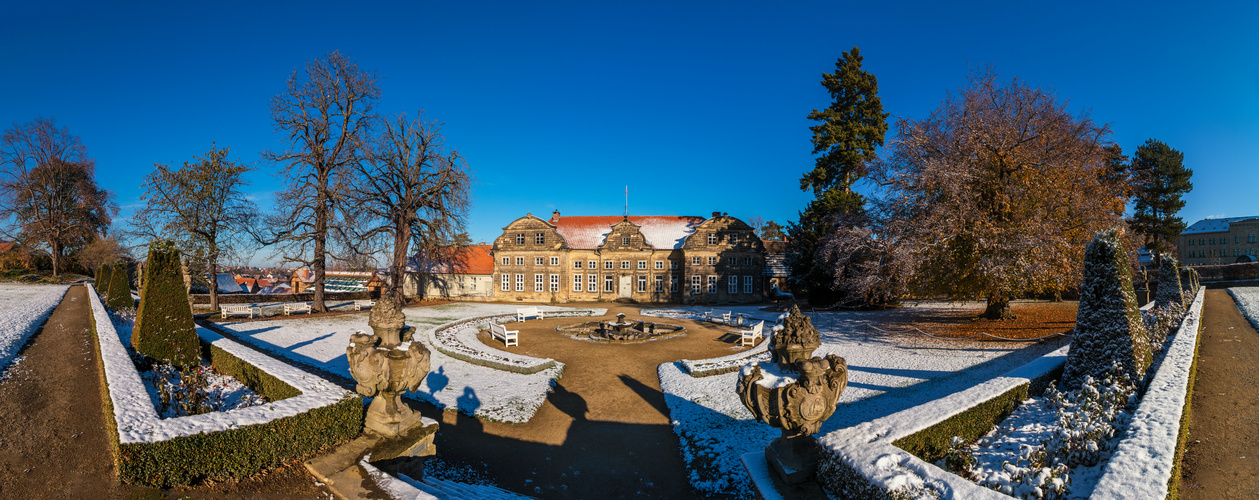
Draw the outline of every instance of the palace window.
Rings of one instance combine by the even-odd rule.
[[[510,291],[511,278],[509,274],[501,274],[501,290],[505,292]]]
[[[559,257],[553,256],[551,257],[550,258],[550,265],[554,266],[558,266],[559,264]]]
[[[718,258],[714,256],[709,256],[707,260],[709,266],[715,266],[717,263]]]
[[[515,261],[517,266],[523,266],[524,264],[524,257],[516,257]]]
[[[630,238],[628,237],[622,237],[622,245],[624,246],[628,246],[630,243]]]
[[[545,242],[545,237],[544,233],[536,233],[535,236],[535,244],[540,245],[544,244]]]
[[[664,270],[663,261],[655,261],[654,264],[654,269],[659,270]]]
[[[733,266],[737,265],[737,257],[728,257],[727,263],[729,266]]]
[[[678,277],[676,276],[671,276],[670,279],[670,291],[673,292],[677,292],[678,290]]]
[[[733,275],[728,277],[728,294],[738,294],[738,276]]]
[[[744,257],[744,265],[746,266],[750,266],[754,263],[752,257]]]
[[[678,269],[679,265],[677,261],[671,260],[670,261],[670,269],[674,270]]]
[[[593,273],[588,275],[588,288],[587,288],[589,292],[597,292],[597,279],[598,275]]]
[[[1194,246],[1195,241],[1191,239],[1189,239],[1188,241],[1187,239],[1188,245],[1189,246]]]
[[[516,244],[521,245],[525,244],[525,237],[523,233],[517,233],[516,236],[515,241],[516,239]]]
[[[752,279],[753,277],[749,275],[745,275],[743,278],[743,283],[744,293],[749,294],[753,293],[753,283]]]
[[[508,257],[502,257],[501,261],[504,266],[510,265],[510,258]]]
[[[695,266],[699,266],[701,263],[701,258],[698,256],[693,256],[692,259],[692,265]]]
[[[609,270],[614,269],[614,262],[612,261],[604,261],[604,268]]]
[[[663,286],[663,276],[658,275],[654,277],[654,290],[659,293],[664,291]]]
[[[692,294],[696,294],[700,293],[701,283],[701,277],[697,275],[692,275],[690,290]]]
[[[550,292],[558,292],[559,288],[559,274],[550,274],[549,285],[550,283]]]
[[[591,260],[592,261],[588,261],[588,269],[592,270],[597,269],[597,261]]]
[[[708,234],[707,239],[709,245],[716,245],[718,242],[718,235],[715,233],[712,233]]]
[[[706,291],[710,294],[715,294],[717,286],[718,276],[710,275],[707,280],[707,286]]]
[[[604,288],[604,292],[614,292],[614,280],[612,275],[605,275]]]
[[[535,292],[544,292],[544,274],[535,274],[534,284],[535,286]]]
[[[1235,235],[1234,238],[1234,243],[1240,243],[1240,235]]]
[[[583,278],[583,274],[573,274],[573,290],[578,292],[582,291]]]
[[[646,292],[647,282],[646,276],[642,275],[637,275],[637,290],[640,292]]]
[[[542,266],[543,264],[543,258],[541,257],[535,257],[535,265],[538,266]]]
[[[1256,236],[1255,234],[1252,234],[1248,235],[1248,241],[1249,243],[1253,243],[1256,242]]]
[[[1206,240],[1205,238],[1201,238],[1200,240],[1199,238],[1199,245],[1204,245],[1206,244]]]
[[[621,269],[630,269],[630,261],[621,261]]]
[[[574,261],[573,264],[574,264],[573,269],[577,270],[581,270],[583,265],[582,261]]]
[[[647,269],[647,262],[645,261],[637,261],[637,268],[641,270],[643,269]]]
[[[524,274],[515,274],[515,292],[524,292]]]

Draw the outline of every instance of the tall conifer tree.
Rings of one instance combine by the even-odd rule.
[[[1191,176],[1193,172],[1184,166],[1182,153],[1155,139],[1151,138],[1136,150],[1132,160],[1131,171],[1135,188],[1135,215],[1133,221],[1133,228],[1144,236],[1144,247],[1151,250],[1156,254],[1163,252],[1170,253],[1172,243],[1186,227],[1182,219],[1174,215],[1186,205],[1181,196],[1192,190]]]

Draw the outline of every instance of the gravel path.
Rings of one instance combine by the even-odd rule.
[[[1259,499],[1259,374],[1259,334],[1242,315],[1226,290],[1208,290],[1205,297],[1203,330],[1199,346],[1196,381],[1192,400],[1188,442],[1183,460],[1180,497],[1188,500],[1209,499]]]

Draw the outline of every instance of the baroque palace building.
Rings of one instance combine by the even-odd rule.
[[[493,244],[495,300],[554,302],[630,300],[638,302],[748,303],[761,301],[764,295],[765,248],[751,227],[737,218],[715,211],[709,219],[691,216],[561,216],[557,210],[548,221],[528,214],[508,224]]]
[[[1178,238],[1177,247],[1180,262],[1185,265],[1213,265],[1246,262],[1256,262],[1259,258],[1259,216],[1239,217],[1201,220],[1188,227]]]

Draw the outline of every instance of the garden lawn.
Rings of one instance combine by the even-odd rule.
[[[1238,287],[1227,289],[1228,293],[1233,297],[1239,309],[1249,322],[1259,331],[1259,287]]]
[[[917,319],[945,314],[978,314],[984,307],[978,303],[956,304],[924,303],[894,310],[821,312],[812,314],[823,344],[813,355],[835,354],[847,359],[849,383],[833,416],[825,423],[817,435],[845,428],[928,402],[998,376],[1069,343],[1071,337],[1059,336],[1040,342],[949,341],[932,339],[918,334],[884,334],[865,327],[867,323],[905,328]],[[759,451],[781,431],[766,424],[756,422],[735,393],[737,372],[692,379],[677,362],[659,365],[661,385],[694,487],[705,492],[719,492],[751,498],[751,486],[739,460],[742,454]]]
[[[507,372],[466,362],[444,355],[422,340],[431,353],[430,372],[417,393],[407,393],[408,397],[485,419],[511,423],[522,423],[531,419],[545,399],[553,381],[562,374],[562,365],[527,375]],[[359,314],[325,317],[289,317],[282,320],[217,323],[234,337],[249,344],[298,363],[349,379],[350,375],[346,353],[351,333],[371,330],[367,324],[369,312]],[[457,303],[435,306],[405,308],[407,324],[418,328],[413,338],[426,339],[425,332],[445,323],[465,318],[495,314],[513,314],[518,306],[505,304]],[[569,308],[542,307],[541,310],[569,310]]]
[[[45,285],[0,283],[0,375],[10,367],[27,341],[43,323],[62,299],[69,286],[63,285]]]

